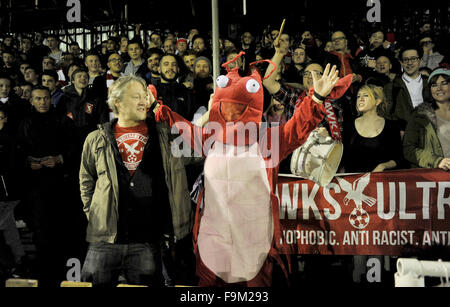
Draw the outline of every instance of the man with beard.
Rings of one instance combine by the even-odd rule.
[[[194,63],[194,85],[193,90],[195,98],[195,108],[197,109],[203,106],[207,109],[210,96],[213,92],[212,66],[211,61],[206,57],[201,56],[197,57]]]
[[[147,85],[151,84],[155,86],[157,86],[160,82],[160,77],[159,68],[160,60],[162,56],[164,53],[158,48],[151,48],[148,50],[147,67],[149,71],[145,74],[145,78]]]
[[[167,54],[162,57],[159,64],[159,70],[161,81],[157,86],[158,100],[162,100],[164,104],[168,106],[173,110],[186,118],[192,119],[195,110],[191,92],[183,85],[177,82],[179,71],[178,59],[175,55]]]

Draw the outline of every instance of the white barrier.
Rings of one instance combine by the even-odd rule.
[[[434,261],[420,261],[416,259],[402,258],[397,259],[397,273],[395,273],[395,287],[425,287],[424,276],[446,278],[446,283],[449,284],[450,262]]]

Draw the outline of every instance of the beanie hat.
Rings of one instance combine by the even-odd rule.
[[[183,38],[179,38],[176,43],[177,44],[181,42],[183,42],[187,43],[187,39]]]
[[[198,56],[194,62],[194,69],[198,61],[203,60],[207,62],[209,66],[210,72],[211,74],[213,70],[211,60],[204,56],[200,56],[199,58]]]
[[[450,70],[445,68],[437,68],[439,69],[435,69],[430,75],[428,79],[428,82],[430,82],[431,78],[437,75],[445,75],[450,76]]]

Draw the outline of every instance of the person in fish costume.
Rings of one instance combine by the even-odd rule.
[[[274,193],[277,181],[279,162],[298,147],[304,143],[311,131],[315,129],[325,116],[325,109],[322,103],[325,97],[340,97],[351,84],[351,75],[339,80],[337,68],[327,66],[322,77],[314,75],[315,96],[311,93],[298,107],[291,119],[284,125],[268,128],[261,122],[263,110],[263,98],[262,77],[256,69],[248,76],[240,77],[237,67],[230,70],[227,65],[236,60],[245,53],[241,52],[238,56],[223,65],[228,71],[226,76],[219,76],[209,112],[209,122],[203,127],[196,126],[164,105],[160,106],[155,115],[156,120],[168,122],[188,146],[205,157],[204,170],[204,187],[200,193],[193,232],[193,240],[197,263],[196,273],[199,278],[199,286],[271,286],[274,260],[278,261],[287,277],[287,271],[279,256],[280,252],[289,252],[280,244],[279,201]],[[274,69],[267,73],[268,77],[275,69],[275,65],[271,63]],[[254,68],[256,62],[249,65]]]

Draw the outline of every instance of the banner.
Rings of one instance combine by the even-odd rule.
[[[305,254],[350,255],[401,255],[408,249],[426,248],[436,244],[450,247],[450,173],[437,169],[415,169],[408,170],[348,175],[334,178],[328,186],[322,187],[309,180],[279,176],[276,193],[279,199],[279,215],[281,226],[281,243],[289,245],[292,253]]]

